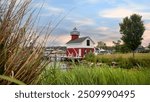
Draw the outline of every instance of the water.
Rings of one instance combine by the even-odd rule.
[[[57,61],[59,62],[53,62],[49,63],[49,65],[48,66],[52,68],[57,68],[55,69],[60,68],[62,70],[66,70],[70,69],[70,67],[68,63],[67,62],[63,62]]]

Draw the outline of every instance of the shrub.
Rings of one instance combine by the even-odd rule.
[[[95,57],[94,53],[90,52],[87,54],[86,54],[84,59],[91,62],[96,62],[96,55]]]

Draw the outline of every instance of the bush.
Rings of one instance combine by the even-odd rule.
[[[95,55],[93,54],[95,53],[89,52],[90,53],[86,54],[84,59],[91,62],[96,62],[96,60],[97,60]]]

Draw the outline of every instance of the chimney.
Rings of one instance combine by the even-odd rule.
[[[71,40],[74,40],[79,38],[80,32],[78,31],[76,27],[73,29],[74,30],[70,32],[71,38]]]

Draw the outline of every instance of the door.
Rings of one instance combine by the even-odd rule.
[[[79,57],[81,57],[81,49],[79,49]]]

